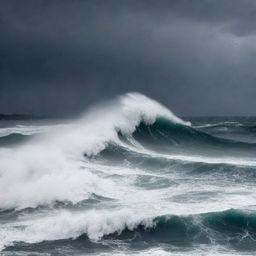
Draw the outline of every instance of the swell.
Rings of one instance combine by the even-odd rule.
[[[164,118],[157,118],[152,124],[148,124],[143,121],[139,123],[131,134],[123,133],[122,130],[117,129],[118,137],[121,142],[121,145],[130,149],[137,151],[146,150],[160,154],[172,156],[182,156],[186,159],[186,156],[196,157],[200,156],[210,158],[219,158],[220,160],[224,158],[236,158],[246,160],[250,159],[251,160],[255,158],[256,148],[256,144],[239,141],[235,140],[220,138],[186,125],[176,123]],[[105,145],[112,145],[111,140]],[[215,160],[212,162],[219,162]]]
[[[30,139],[34,138],[33,137],[32,135],[26,135],[19,133],[11,133],[13,134],[9,134],[5,136],[0,137],[0,147],[3,146],[19,144],[27,141]]]
[[[199,245],[220,245],[230,247],[239,251],[256,251],[256,216],[255,212],[243,211],[241,210],[232,209],[220,212],[211,212],[203,214],[191,215],[186,216],[168,215],[159,216],[152,219],[144,219],[133,224],[128,220],[128,224],[124,224],[121,229],[116,226],[116,230],[110,231],[106,230],[106,234],[102,236],[97,240],[91,239],[87,232],[82,229],[83,223],[81,223],[80,234],[70,240],[72,237],[62,238],[50,241],[45,240],[30,245],[34,247],[60,243],[61,241],[72,246],[73,243],[83,242],[84,247],[91,246],[95,247],[103,245],[109,245],[113,248],[121,242],[123,246],[127,245],[130,248],[147,248],[157,246],[161,244],[171,245],[179,247],[193,247]],[[17,241],[13,245],[22,249],[22,247],[28,248],[29,244]],[[9,246],[5,250],[10,250],[14,246]]]
[[[44,213],[57,210],[70,210],[75,211],[92,209],[90,208],[97,206],[98,208],[100,204],[102,204],[112,202],[115,200],[113,199],[102,196],[92,193],[89,197],[88,199],[85,199],[76,203],[72,203],[72,202],[67,200],[63,201],[54,201],[50,204],[45,204],[39,205],[35,207],[29,207],[21,209],[1,209],[0,207],[0,219],[2,224],[10,221],[14,221],[18,220],[20,216],[31,215],[35,214]]]
[[[162,118],[158,118],[152,125],[148,125],[143,122],[141,122],[133,133],[133,137],[139,141],[146,143],[150,141],[154,143],[154,144],[158,142],[162,144],[181,145],[193,145],[191,146],[206,144],[210,144],[214,146],[247,148],[256,149],[256,144],[251,143],[247,143],[233,140],[223,139],[198,130],[192,127],[172,122],[166,119]]]
[[[211,131],[222,132],[227,132],[246,133],[254,133],[255,135],[256,129],[255,120],[252,120],[253,124],[249,123],[242,123],[234,121],[229,121],[217,123],[201,125],[195,125],[194,128],[201,130],[207,131],[207,130]]]
[[[235,121],[222,121],[224,122],[213,123],[200,125],[196,125],[193,127],[200,129],[215,128],[232,127],[245,127],[242,123]]]
[[[127,148],[117,144],[109,144],[101,153],[90,160],[95,161],[109,166],[114,165],[120,166],[127,165],[131,168],[139,168],[154,173],[165,174],[163,175],[174,174],[192,177],[209,178],[211,175],[211,178],[223,180],[225,178],[236,183],[256,183],[256,167],[254,163],[233,159],[224,162],[222,159],[213,159],[217,162],[210,161],[206,158],[194,159],[183,157],[179,159],[179,157],[171,159],[172,157],[168,158],[164,155],[153,155],[146,152],[133,151],[132,148]]]
[[[216,164],[220,163],[232,165],[242,165],[255,166],[255,162],[256,144],[221,138],[209,134],[179,123],[174,123],[167,119],[159,118],[152,124],[147,124],[142,120],[131,134],[127,134],[117,129],[117,132],[120,143],[109,141],[99,153],[98,156],[107,160],[112,160],[120,163],[125,160],[129,162],[138,163],[144,162],[145,159],[155,161],[162,161],[167,158],[171,160],[181,160],[187,162],[202,162]],[[86,152],[84,155],[87,156]]]
[[[256,250],[256,214],[233,209],[222,212],[213,212],[204,214],[185,216],[175,216],[169,215],[156,217],[153,221],[153,225],[150,227],[145,227],[143,223],[139,224],[133,231],[127,228],[119,234],[113,234],[106,237],[105,238],[128,240],[135,242],[146,242],[150,244],[155,243],[165,243],[180,246],[196,244],[210,244],[214,243],[226,245],[229,245],[237,249],[244,250]]]

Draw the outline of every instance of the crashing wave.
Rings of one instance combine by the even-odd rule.
[[[18,242],[33,243],[38,243],[46,240],[75,239],[84,235],[89,238],[92,242],[99,243],[103,240],[110,239],[141,243],[155,244],[164,243],[171,244],[177,246],[184,246],[194,244],[211,244],[230,245],[236,249],[250,247],[254,244],[256,229],[256,217],[254,213],[233,209],[220,212],[212,212],[196,215],[179,216],[175,215],[169,215],[153,217],[146,217],[141,213],[136,213],[124,209],[119,211],[105,211],[99,212],[92,210],[85,213],[74,213],[67,211],[63,211],[59,214],[46,217],[42,219],[38,219],[19,221],[19,226],[23,226],[22,230],[15,225],[11,226],[6,225],[5,230],[1,235],[0,244],[1,248],[12,245],[14,241]]]

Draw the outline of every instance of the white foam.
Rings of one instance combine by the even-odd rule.
[[[7,224],[0,226],[0,250],[16,241],[22,241],[28,243],[34,243],[46,240],[56,240],[61,239],[76,238],[83,234],[87,234],[90,239],[96,242],[104,236],[115,232],[119,233],[126,228],[133,231],[140,223],[146,227],[154,226],[152,218],[145,218],[145,214],[137,212],[133,212],[130,210],[124,209],[113,211],[109,210],[103,211],[99,211],[91,210],[87,212],[80,213],[76,213],[62,210],[56,214],[48,215],[47,217],[30,219],[28,220],[22,220],[17,223]]]
[[[185,125],[191,125],[191,123],[183,120],[173,114],[172,112],[156,101],[138,93],[129,93],[122,97],[121,98],[121,104],[123,105],[123,109],[126,116],[127,115],[130,122],[134,122],[135,119],[137,124],[142,120],[149,124],[151,124],[159,117],[163,117],[175,123],[177,123]]]
[[[138,175],[143,175],[148,170],[143,170],[121,166],[113,167],[96,164],[84,160],[83,154],[94,155],[104,149],[109,141],[119,142],[116,130],[120,130],[124,133],[131,134],[142,120],[147,123],[152,123],[159,117],[167,118],[172,122],[189,125],[160,104],[140,94],[133,93],[123,96],[115,103],[106,105],[102,108],[95,108],[74,123],[53,129],[50,134],[41,135],[24,145],[11,149],[1,149],[0,154],[0,207],[5,209],[16,208],[35,207],[42,204],[49,204],[56,200],[63,201],[67,200],[76,203],[89,197],[92,193],[115,199],[113,203],[109,202],[105,209],[85,210],[81,212],[74,212],[61,210],[45,213],[46,215],[21,218],[14,222],[10,222],[0,225],[0,241],[2,248],[16,241],[21,241],[31,243],[47,240],[74,238],[85,233],[93,240],[99,240],[103,235],[121,231],[126,227],[132,229],[142,221],[147,225],[152,225],[152,218],[160,215],[171,214],[191,214],[235,208],[255,203],[255,193],[251,190],[252,195],[247,193],[249,189],[243,188],[246,193],[239,196],[229,194],[236,188],[226,188],[229,201],[223,191],[221,199],[226,204],[222,204],[217,201],[212,201],[201,203],[188,203],[185,208],[181,203],[169,200],[173,196],[199,189],[204,191],[211,188],[213,191],[217,189],[215,185],[205,187],[202,183],[200,189],[196,180],[188,185],[180,186],[177,180],[177,186],[169,187],[164,189],[144,190],[135,186],[134,181]],[[187,161],[207,161],[211,163],[223,162],[234,163],[234,159],[209,159],[186,156],[166,156],[165,157]],[[138,151],[145,150],[133,141],[133,143]],[[166,174],[166,178],[175,179],[171,174]],[[162,153],[155,156],[163,157]],[[122,178],[115,178],[118,174]],[[154,152],[145,152],[150,155]]]
[[[219,248],[216,246],[212,246],[212,244],[210,248],[210,246],[206,246],[197,248],[194,248],[188,251],[186,250],[179,252],[177,252],[177,248],[173,248],[173,251],[171,250],[172,248],[168,248],[168,246],[165,251],[163,248],[158,248],[160,247],[150,249],[137,251],[133,252],[128,251],[126,252],[123,251],[119,252],[118,251],[109,253],[107,252],[100,253],[97,255],[102,256],[107,256],[111,255],[116,256],[122,256],[126,255],[133,256],[182,256],[230,256],[238,255],[241,256],[241,253],[229,249],[229,253],[226,248]],[[250,256],[253,254],[249,253],[243,253],[242,255],[246,256]]]
[[[77,202],[85,198],[90,193],[99,192],[110,185],[78,166],[77,161],[83,158],[83,154],[93,155],[103,150],[109,141],[118,141],[116,129],[120,129],[125,133],[131,133],[142,120],[151,124],[158,117],[163,116],[173,122],[186,123],[177,117],[168,110],[158,103],[140,94],[134,93],[120,97],[117,102],[106,105],[102,108],[95,108],[74,123],[52,129],[50,134],[45,134],[38,137],[26,144],[4,153],[0,152],[0,204],[1,208],[15,208],[34,207],[40,204],[50,203],[56,200],[69,200],[73,202]]]

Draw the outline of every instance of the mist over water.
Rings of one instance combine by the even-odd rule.
[[[156,101],[138,93],[128,93],[113,101],[95,106],[76,119],[68,122],[36,123],[27,122],[7,124],[1,121],[0,130],[0,255],[171,255],[254,255],[256,251],[256,210],[255,206],[256,150],[255,132],[256,118],[190,118],[183,120]]]

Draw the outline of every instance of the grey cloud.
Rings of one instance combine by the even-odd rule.
[[[1,1],[0,16],[1,41],[0,46],[0,112],[25,112],[39,114],[59,114],[74,113],[99,100],[129,91],[139,91],[159,100],[179,114],[186,115],[226,115],[255,114],[254,100],[252,96],[256,91],[254,69],[256,58],[254,29],[250,22],[254,20],[255,1],[244,0],[224,1],[211,0],[133,1],[103,1],[98,0],[88,1],[60,1],[56,0],[20,1]]]

